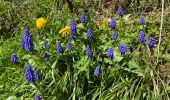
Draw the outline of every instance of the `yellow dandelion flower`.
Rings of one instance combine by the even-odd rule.
[[[45,26],[46,22],[46,19],[42,17],[41,17],[37,19],[36,22],[36,27],[39,29]]]
[[[59,30],[59,35],[60,33],[62,37],[66,37],[70,32],[70,26],[65,26],[65,27]]]

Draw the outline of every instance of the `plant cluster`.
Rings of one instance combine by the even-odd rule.
[[[81,99],[90,99],[94,100],[97,99],[101,100],[130,99],[140,100],[161,99],[168,99],[169,95],[165,87],[168,86],[162,79],[156,68],[158,65],[155,60],[157,56],[155,47],[157,46],[155,39],[156,35],[148,33],[145,17],[141,16],[137,25],[127,25],[126,21],[123,19],[124,13],[123,8],[119,6],[117,13],[119,14],[114,18],[110,18],[110,22],[106,24],[104,29],[97,26],[95,22],[90,18],[94,17],[88,12],[83,12],[79,18],[74,18],[70,19],[69,25],[66,25],[61,29],[52,37],[44,36],[42,32],[48,32],[46,29],[49,19],[48,20],[43,17],[38,18],[36,21],[36,30],[29,29],[28,27],[24,28],[23,34],[19,35],[18,38],[15,38],[17,48],[16,52],[11,52],[11,62],[20,72],[23,84],[15,91],[17,97],[30,98],[34,98],[34,100],[50,100],[57,99],[61,100],[70,99],[74,100]],[[80,23],[76,22],[76,19],[80,19]]]

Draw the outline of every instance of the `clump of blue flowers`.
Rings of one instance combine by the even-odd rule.
[[[25,70],[25,74],[24,75],[26,79],[28,82],[33,84],[34,78],[34,76],[32,68],[29,64],[27,64]]]
[[[36,80],[40,80],[39,75],[37,71],[33,71],[31,66],[28,64],[27,64],[25,68],[25,72],[24,76],[27,81],[32,84],[34,84],[35,79]]]
[[[144,16],[141,16],[140,20],[139,21],[140,24],[143,25],[145,24],[145,21]]]
[[[122,44],[120,44],[119,49],[119,53],[120,51],[121,55],[124,55],[129,49],[126,45]]]
[[[73,33],[70,32],[69,37],[71,39],[75,38],[74,37]]]
[[[123,15],[123,10],[121,6],[118,8],[118,15],[122,17]]]
[[[58,42],[56,49],[57,53],[59,54],[64,52],[63,48],[62,47],[60,42]]]
[[[111,29],[115,29],[116,25],[116,21],[113,19],[111,19],[109,26]]]
[[[45,52],[44,59],[46,62],[49,61],[49,55],[46,53]]]
[[[71,19],[70,24],[70,33],[76,32],[76,26],[73,19],[72,21]]]
[[[113,49],[110,47],[109,49],[108,47],[107,53],[107,57],[111,59],[113,59],[114,53]]]
[[[86,32],[87,38],[90,42],[92,39],[92,30],[90,29],[88,29],[87,34]]]
[[[47,41],[44,41],[43,45],[46,50],[48,43]]]
[[[146,38],[144,32],[141,30],[139,33],[139,42],[142,44],[144,44],[146,40]]]
[[[15,64],[18,64],[18,58],[16,54],[14,53],[12,53],[11,56],[11,62]]]
[[[95,77],[99,77],[100,73],[100,68],[98,67],[96,67],[94,71],[94,75]]]
[[[87,45],[85,53],[86,53],[86,56],[91,57],[92,56],[92,52],[90,47],[91,46]]]
[[[21,38],[20,43],[22,47],[25,51],[29,53],[32,49],[33,50],[34,47],[31,36],[28,29],[26,27],[24,30],[24,35],[22,39]]]
[[[86,22],[85,14],[83,12],[80,17],[80,19],[81,23],[85,24]]]
[[[150,37],[148,41],[148,44],[149,48],[154,48],[154,43],[155,45],[154,38],[152,37]]]
[[[33,74],[34,78],[34,80],[40,80],[40,77],[38,72],[36,71],[33,72],[34,76]]]
[[[112,32],[112,40],[116,41],[117,39],[117,33],[116,32]]]
[[[70,42],[67,43],[68,51],[71,52],[72,50],[72,46]]]
[[[41,100],[41,98],[39,94],[35,94],[34,96],[34,100]]]

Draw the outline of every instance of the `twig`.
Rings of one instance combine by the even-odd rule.
[[[163,16],[164,8],[164,0],[162,0],[162,7],[161,20],[160,31],[159,36],[158,49],[157,62],[157,66],[159,61],[159,57],[160,51],[159,53],[160,49],[160,46],[162,33],[163,20]]]

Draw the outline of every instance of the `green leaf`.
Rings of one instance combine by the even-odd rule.
[[[14,96],[9,96],[7,100],[16,100],[20,100],[16,98],[18,97]]]
[[[169,94],[170,92],[170,86],[167,86],[166,89],[168,92]]]
[[[75,98],[75,94],[74,93],[72,100],[77,100]]]
[[[2,53],[2,47],[0,47],[0,56]]]
[[[121,54],[120,56],[118,51],[114,51],[114,60],[115,62],[119,62],[125,57],[122,57]],[[113,49],[117,49],[119,48],[115,48]]]
[[[145,75],[141,72],[137,70],[132,70],[128,68],[123,68],[123,69],[132,73],[134,73],[138,75],[139,76],[145,77],[143,76]]]
[[[54,69],[58,61],[57,58],[53,64],[52,64],[51,68]]]
[[[78,67],[79,71],[79,72],[84,71],[88,70],[87,69],[87,65],[88,66],[90,62],[90,58],[88,58],[85,62],[82,67]]]
[[[97,100],[97,96],[99,95],[99,88],[98,88],[93,95],[93,96],[92,100]]]
[[[130,61],[129,60],[128,65],[130,69],[135,68],[139,68],[139,65],[134,61]]]
[[[106,63],[113,64],[112,60],[108,58],[104,58],[104,62]]]
[[[27,59],[31,58],[31,55],[29,54],[25,55],[20,59]]]
[[[115,62],[119,62],[124,58],[120,56],[119,56],[115,56],[114,59]]]
[[[78,24],[77,24],[76,28],[80,29],[84,29],[84,27],[82,23]]]
[[[28,62],[31,66],[35,66],[36,64],[37,63],[33,60],[35,59],[29,59]]]

